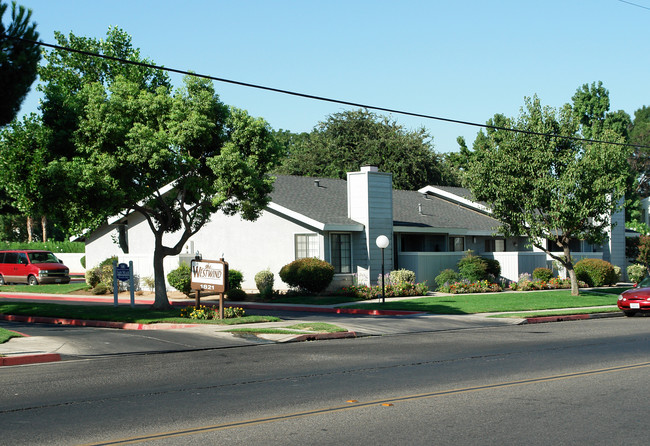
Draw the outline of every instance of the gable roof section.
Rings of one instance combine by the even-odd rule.
[[[268,209],[279,213],[320,230],[333,231],[362,231],[365,226],[347,217],[347,184],[345,180],[336,179],[277,175]]]
[[[347,214],[347,181],[338,179],[278,175],[271,195],[272,201],[268,206],[269,210],[286,216],[320,230],[331,231],[363,231],[363,225],[349,218]],[[459,234],[468,233],[478,235],[492,235],[500,225],[498,221],[476,209],[444,199],[430,193],[426,194],[420,191],[393,190],[393,216],[395,232],[453,232]]]

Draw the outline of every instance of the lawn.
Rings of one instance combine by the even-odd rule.
[[[0,285],[0,292],[9,293],[13,292],[26,293],[58,294],[66,294],[85,289],[87,288],[86,282],[74,282],[66,284],[44,284],[35,286],[21,285]]]
[[[10,339],[16,337],[22,337],[22,335],[12,331],[4,329],[5,328],[0,328],[0,344],[4,343]]]
[[[434,296],[395,301],[388,300],[384,303],[353,304],[344,308],[365,309],[375,309],[415,311],[437,314],[463,314],[541,310],[575,308],[598,306],[616,305],[618,293],[614,294],[589,291],[582,291],[578,297],[571,296],[570,290],[557,290],[555,291],[540,291],[454,295]]]
[[[273,322],[280,321],[278,317],[264,316],[246,316],[239,318],[235,318],[219,320],[203,320],[184,318],[180,317],[180,309],[173,308],[165,311],[153,310],[148,307],[139,307],[133,308],[125,306],[116,307],[104,305],[68,305],[45,303],[0,302],[0,314],[53,317],[88,320],[112,321],[144,324],[157,323],[173,323],[178,324],[201,323],[230,325],[263,322]]]

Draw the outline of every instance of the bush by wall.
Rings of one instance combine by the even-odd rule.
[[[574,267],[577,279],[586,282],[591,287],[596,287],[610,285],[615,285],[617,281],[616,273],[613,267],[609,262],[599,259],[582,259],[575,264]]]
[[[632,264],[627,267],[627,271],[628,279],[634,283],[638,283],[642,281],[645,276],[646,276],[647,270],[645,266],[640,264]]]
[[[191,292],[191,270],[189,265],[185,264],[181,264],[179,267],[169,272],[167,276],[167,279],[170,285],[179,291],[189,296]]]
[[[234,269],[229,269],[228,272],[228,289],[241,289],[241,284],[243,281],[243,274],[241,271]]]
[[[482,258],[473,254],[471,250],[468,250],[465,256],[458,263],[458,270],[462,278],[467,280],[470,282],[477,282],[487,279],[488,263]]]
[[[389,282],[393,284],[406,283],[415,283],[416,277],[415,272],[405,269],[400,269],[398,270],[394,270],[390,272],[389,277]]]
[[[446,269],[441,271],[439,275],[434,279],[436,283],[438,291],[439,290],[446,285],[451,285],[461,280],[460,275],[455,271],[451,269]]]
[[[271,296],[273,293],[274,276],[272,272],[267,269],[257,273],[254,278],[256,286],[259,291],[261,297],[264,298]]]
[[[311,292],[319,292],[325,289],[332,281],[334,274],[334,267],[327,262],[316,258],[303,258],[294,261],[282,267],[279,274],[281,279],[290,286],[296,288],[304,289]]]
[[[553,273],[552,272],[549,268],[539,267],[533,271],[533,279],[539,280],[542,281],[547,282],[553,277]]]
[[[499,279],[501,275],[501,267],[499,261],[495,259],[490,259],[482,257],[481,258],[487,263],[486,272],[488,275],[492,275],[495,279]]]
[[[246,300],[247,296],[246,292],[243,289],[239,288],[232,288],[227,290],[225,294],[227,299],[233,301],[242,301]]]

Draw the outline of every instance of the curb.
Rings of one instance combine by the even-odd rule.
[[[533,324],[540,323],[557,322],[570,321],[592,319],[606,318],[615,317],[620,317],[624,315],[619,312],[615,312],[611,313],[600,313],[586,314],[566,315],[552,316],[536,317],[526,318],[522,324]]]
[[[163,323],[157,324],[150,324],[128,323],[108,321],[85,320],[79,319],[58,318],[37,316],[9,315],[0,314],[0,320],[12,321],[16,322],[39,323],[76,326],[83,326],[105,328],[113,328],[131,330],[145,330],[168,329],[180,329],[201,326],[201,324],[167,324]]]
[[[4,356],[0,357],[0,366],[8,366],[23,365],[39,363],[52,362],[60,361],[62,357],[58,354],[52,353],[44,353],[40,354],[32,354],[9,356]]]
[[[311,341],[322,340],[337,339],[354,338],[358,337],[357,333],[349,331],[347,332],[323,333],[306,334],[298,336],[286,342],[298,342]]]

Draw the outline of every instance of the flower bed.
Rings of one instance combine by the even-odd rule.
[[[185,307],[181,311],[181,317],[192,319],[200,319],[204,320],[215,319],[219,319],[219,306],[206,306],[202,305],[198,307],[192,306]],[[245,311],[239,307],[224,307],[224,318],[233,318],[242,317],[245,315]]]
[[[384,293],[385,297],[397,297],[424,296],[429,292],[426,283],[399,282],[394,284],[390,283],[384,285]],[[363,285],[362,286],[354,285],[352,286],[340,289],[337,294],[347,296],[364,299],[366,300],[378,298],[382,296],[382,289],[381,285],[372,287]]]

